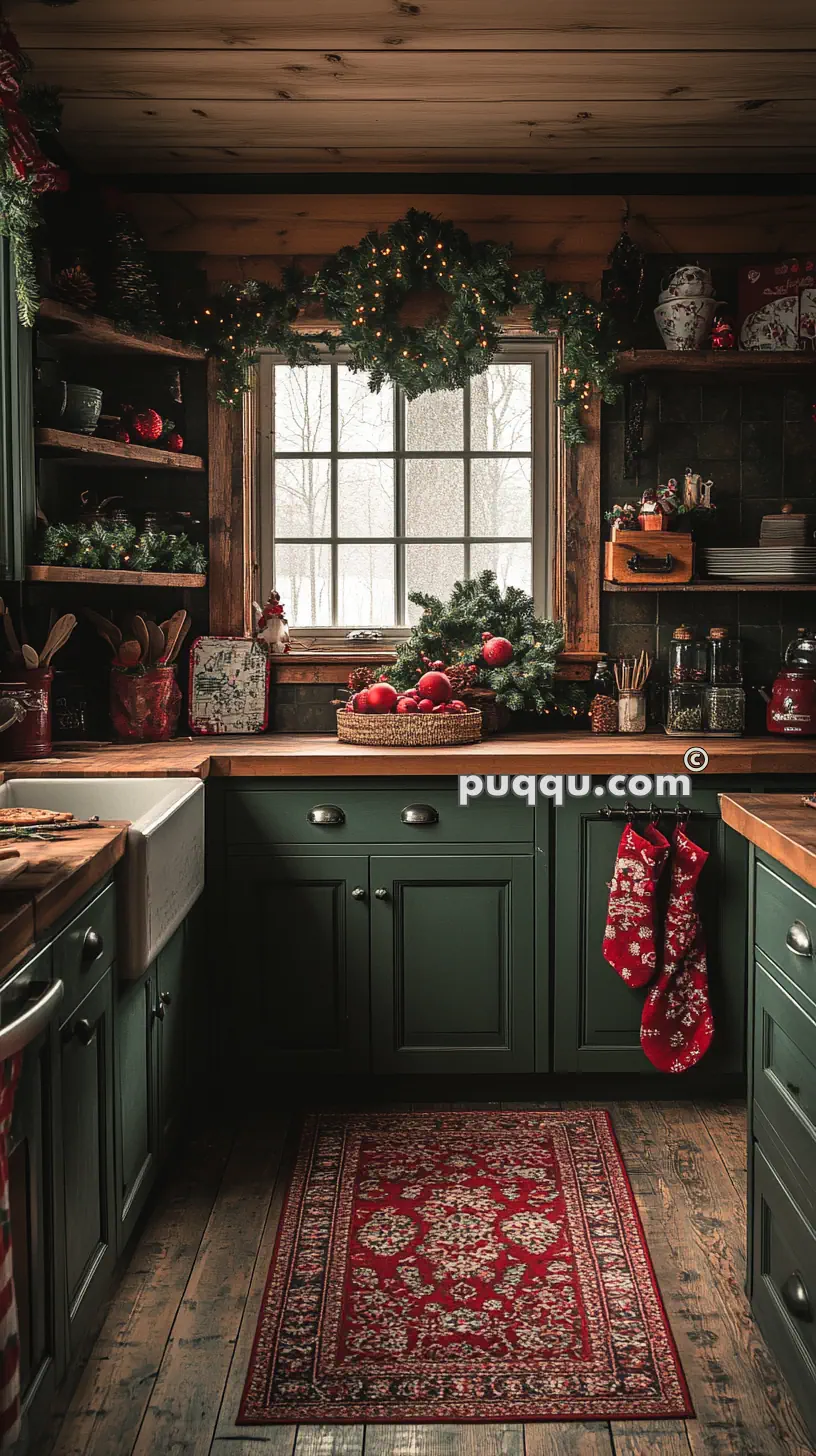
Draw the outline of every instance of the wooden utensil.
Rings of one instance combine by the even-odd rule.
[[[140,615],[134,615],[132,622],[132,631],[133,637],[138,643],[140,647],[142,659],[147,663],[150,656],[150,641],[146,623]]]
[[[149,641],[150,657],[149,665],[156,666],[162,661],[166,648],[166,642],[164,633],[154,621],[150,620],[146,623]]]
[[[76,617],[71,613],[67,613],[58,619],[50,631],[39,660],[41,668],[48,666],[55,653],[63,647],[71,635],[77,623]]]
[[[91,609],[84,608],[84,615],[96,628],[99,635],[109,642],[116,653],[123,639],[122,633],[117,625],[101,614]]]
[[[189,625],[189,618],[186,610],[180,610],[169,620],[166,632],[166,644],[163,661],[168,664],[173,662],[179,651]]]
[[[126,667],[134,667],[138,665],[142,659],[142,651],[139,642],[134,639],[129,639],[122,642],[118,650],[118,654],[117,661],[119,665]]]
[[[21,649],[24,665],[29,669],[33,670],[39,668],[39,657],[36,651],[28,644],[23,643]]]

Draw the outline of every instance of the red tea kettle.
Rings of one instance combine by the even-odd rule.
[[[816,632],[801,627],[785,651],[785,665],[775,679],[770,696],[762,692],[767,704],[766,719],[767,730],[771,733],[804,736],[816,734]]]

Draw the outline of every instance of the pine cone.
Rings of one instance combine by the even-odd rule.
[[[376,672],[372,668],[365,666],[361,666],[351,671],[348,680],[348,687],[350,692],[355,693],[373,684],[377,676]]]
[[[456,697],[473,686],[478,675],[478,668],[473,664],[466,664],[462,663],[453,665],[445,670],[450,681]]]
[[[96,288],[88,273],[80,263],[60,270],[53,283],[54,295],[70,305],[88,310],[92,309],[96,301]]]

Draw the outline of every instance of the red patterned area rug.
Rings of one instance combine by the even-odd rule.
[[[597,1111],[502,1111],[329,1114],[309,1118],[304,1128],[261,1309],[239,1420],[243,1423],[501,1422],[670,1418],[694,1414],[626,1173],[607,1112]]]

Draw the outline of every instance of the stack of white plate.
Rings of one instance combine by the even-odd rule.
[[[700,566],[708,577],[724,577],[735,581],[772,583],[816,581],[816,548],[808,547],[763,547],[701,548],[699,554]]]

